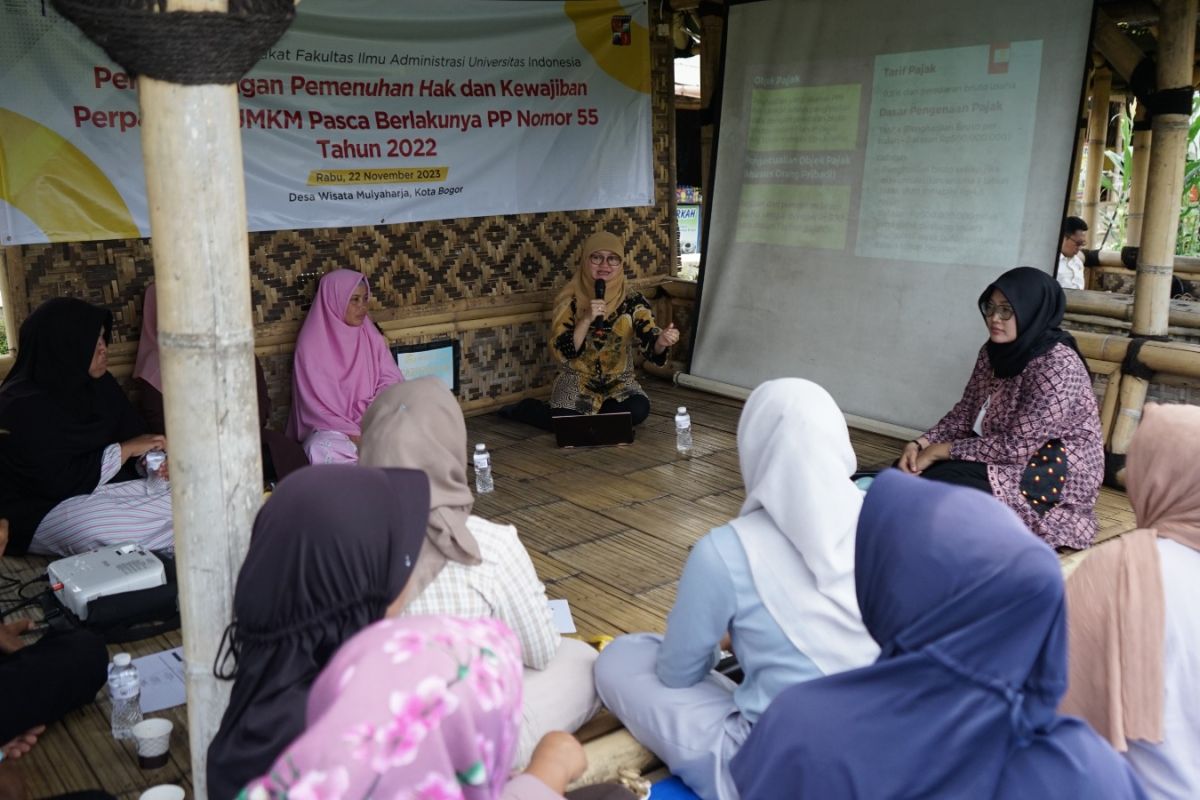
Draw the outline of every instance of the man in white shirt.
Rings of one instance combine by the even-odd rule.
[[[1064,289],[1085,289],[1084,266],[1081,250],[1086,244],[1087,225],[1080,217],[1068,216],[1064,222],[1056,275],[1056,279]]]

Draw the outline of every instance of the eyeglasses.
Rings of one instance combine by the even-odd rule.
[[[606,261],[609,266],[616,267],[620,266],[623,260],[622,257],[615,254],[611,254],[606,257],[601,252],[594,252],[589,255],[589,261],[596,266]]]
[[[1067,241],[1081,248],[1085,246],[1086,242],[1086,238],[1082,238],[1068,237]]]
[[[1007,321],[1013,318],[1014,314],[1014,309],[1009,305],[999,305],[991,301],[980,302],[979,308],[982,314],[985,319],[995,316],[1002,321]]]

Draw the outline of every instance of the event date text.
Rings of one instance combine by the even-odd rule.
[[[414,138],[388,139],[384,142],[372,141],[352,141],[348,139],[335,140],[327,139],[317,139],[316,143],[320,150],[322,158],[331,159],[341,159],[434,157],[438,156],[436,139],[425,137]]]

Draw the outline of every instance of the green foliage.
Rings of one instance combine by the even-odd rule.
[[[1098,247],[1102,245],[1119,248],[1125,245],[1133,149],[1132,142],[1133,109],[1127,106],[1119,121],[1121,141],[1125,143],[1121,151],[1106,151],[1107,161],[1101,184],[1114,202],[1112,213],[1105,213],[1102,230],[1095,233],[1089,246]],[[1193,98],[1193,108],[1190,121],[1176,249],[1177,255],[1200,256],[1200,95]]]
[[[1183,182],[1183,193],[1176,251],[1182,255],[1200,255],[1200,96],[1193,96],[1193,107],[1189,129],[1188,149]]]
[[[1119,248],[1125,244],[1128,212],[1128,204],[1132,175],[1133,153],[1133,122],[1134,108],[1126,105],[1119,119],[1119,140],[1125,144],[1121,151],[1106,150],[1107,168],[1102,173],[1102,187],[1108,194],[1110,198],[1115,198],[1111,213],[1105,212],[1105,232],[1098,235],[1089,246],[1099,248],[1111,241],[1112,245]]]
[[[0,319],[0,354],[7,354],[9,350],[6,329],[3,319]]]

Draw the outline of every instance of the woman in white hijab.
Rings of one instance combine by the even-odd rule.
[[[764,382],[747,401],[738,427],[738,449],[747,496],[739,517],[697,541],[684,568],[665,636],[638,634],[618,638],[603,651],[596,665],[596,684],[602,700],[636,738],[653,751],[704,800],[737,800],[727,766],[760,715],[779,692],[796,683],[870,664],[879,650],[863,626],[856,598],[854,578],[855,531],[863,496],[850,479],[857,466],[844,418],[830,394],[813,382],[792,378]],[[723,644],[736,652],[745,676],[740,686],[714,671]]]

